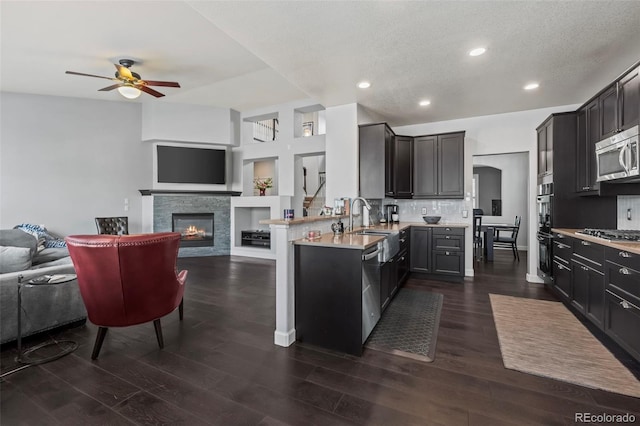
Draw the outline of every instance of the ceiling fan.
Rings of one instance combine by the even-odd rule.
[[[70,71],[66,71],[67,74],[101,78],[119,82],[118,83],[98,90],[101,91],[109,91],[116,89],[125,97],[129,99],[135,99],[143,92],[147,93],[157,98],[165,96],[165,95],[147,86],[180,87],[179,83],[175,82],[162,81],[142,80],[139,74],[133,72],[129,69],[135,62],[130,59],[121,59],[118,64],[114,64],[117,70],[115,74],[115,78],[95,75]]]

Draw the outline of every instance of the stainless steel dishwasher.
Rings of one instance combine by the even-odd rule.
[[[379,320],[381,315],[380,296],[381,267],[384,262],[379,261],[383,258],[383,243],[379,242],[378,244],[370,248],[364,250],[362,254],[362,343],[364,343]]]

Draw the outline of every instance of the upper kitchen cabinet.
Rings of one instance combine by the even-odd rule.
[[[598,99],[594,99],[578,111],[577,119],[576,172],[576,191],[582,195],[589,195],[598,190],[600,185],[597,181],[597,168],[595,152],[595,145],[599,140],[600,135],[599,122],[599,106]]]
[[[635,67],[610,86],[598,96],[598,105],[600,113],[600,118],[599,122],[600,128],[599,140],[606,138],[630,128],[640,123],[640,77],[639,72],[640,68]]]
[[[359,178],[360,196],[367,198],[378,199],[384,199],[387,192],[392,192],[394,183],[392,169],[394,141],[395,134],[386,123],[378,123],[380,124],[363,125],[359,126]]]
[[[464,198],[464,132],[457,132],[448,134],[414,137],[414,193],[413,198]]]
[[[552,174],[553,170],[553,120],[546,120],[537,130],[537,142],[538,164],[538,177],[540,178]]]
[[[393,158],[390,164],[392,178],[391,191],[386,192],[386,195],[393,198],[411,198],[413,195],[413,171],[414,163],[413,159],[414,151],[413,145],[414,141],[412,137],[402,136],[395,136],[393,144]]]

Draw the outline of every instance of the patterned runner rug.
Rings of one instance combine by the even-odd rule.
[[[365,344],[366,348],[377,350],[426,362],[432,362],[435,357],[436,341],[443,300],[443,295],[424,291],[402,288],[391,302]]]
[[[591,388],[604,390],[640,398],[640,383],[580,322],[562,303],[491,294],[490,298],[504,364],[506,368],[563,381]]]

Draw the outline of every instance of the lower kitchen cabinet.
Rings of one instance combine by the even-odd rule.
[[[604,317],[604,300],[605,296],[604,275],[603,273],[572,258],[572,303],[577,309],[583,313],[595,324],[602,329]]]
[[[306,343],[358,356],[362,353],[364,326],[363,315],[365,308],[363,289],[364,276],[366,272],[362,258],[363,250],[321,247],[315,246],[295,245],[295,311],[296,339]],[[379,319],[379,303],[377,295],[375,299],[377,315]],[[380,291],[379,282],[375,289],[376,293]]]
[[[636,360],[640,361],[640,309],[640,255],[622,250],[607,248],[605,254],[606,261],[605,268],[605,288],[604,331],[633,356]]]
[[[446,227],[420,227],[416,226],[411,228],[411,247],[410,268],[411,272],[433,275],[434,278],[462,280],[464,276],[464,239],[465,232],[464,228]]]
[[[595,325],[602,330],[638,361],[640,361],[640,291],[640,255],[578,238],[572,238],[564,235],[557,242],[554,236],[553,289],[559,298],[576,309]]]
[[[554,258],[553,265],[553,287],[560,298],[566,301],[571,301],[571,295],[572,277],[571,268],[568,263],[566,263],[557,258]]]
[[[380,302],[381,308],[383,311],[387,307],[393,296],[397,292],[398,282],[397,263],[395,257],[394,257],[382,265],[381,269]]]

